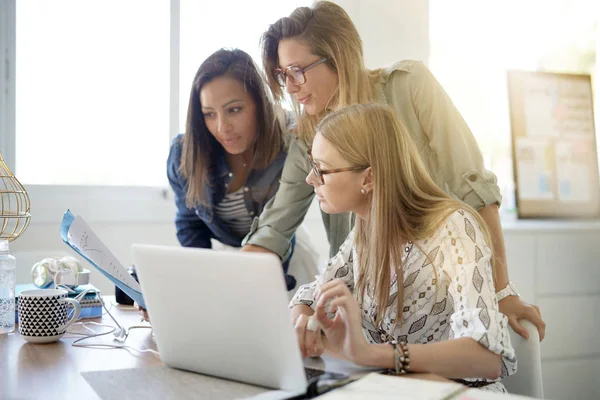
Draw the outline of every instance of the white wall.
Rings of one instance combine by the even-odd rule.
[[[408,0],[337,0],[336,3],[344,7],[356,25],[363,40],[365,60],[367,67],[372,69],[382,67],[403,59],[413,59],[427,62],[429,58],[429,2],[425,0],[414,1]]]

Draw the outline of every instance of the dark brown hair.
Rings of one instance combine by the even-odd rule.
[[[200,66],[194,78],[190,95],[181,161],[180,171],[188,182],[186,201],[187,207],[194,207],[199,203],[208,204],[204,191],[205,184],[212,184],[209,180],[210,172],[216,165],[216,158],[220,151],[225,151],[208,129],[205,123],[200,98],[200,93],[204,85],[219,77],[229,77],[239,81],[250,95],[255,103],[258,132],[252,164],[252,168],[264,168],[273,162],[282,150],[284,145],[283,129],[270,98],[267,93],[263,79],[251,57],[244,51],[237,49],[220,49],[207,58]]]

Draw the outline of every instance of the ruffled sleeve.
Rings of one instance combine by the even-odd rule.
[[[491,262],[492,252],[485,239],[478,223],[470,212],[461,210],[454,213],[446,222],[440,233],[442,237],[440,250],[444,253],[443,271],[449,277],[448,295],[454,306],[455,311],[451,316],[450,327],[451,325],[450,340],[468,336],[491,351],[503,356],[503,371],[502,376],[512,375],[516,372],[517,362],[508,331],[508,320],[506,316],[499,312],[495,291]]]

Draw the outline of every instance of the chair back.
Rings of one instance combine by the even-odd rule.
[[[511,376],[502,379],[502,381],[509,393],[528,396],[538,398],[543,398],[543,384],[541,366],[541,358],[539,336],[537,328],[530,322],[525,320],[518,321],[526,328],[529,334],[529,339],[526,340],[510,328],[509,329],[512,344],[515,350],[518,363],[517,368],[517,373]]]

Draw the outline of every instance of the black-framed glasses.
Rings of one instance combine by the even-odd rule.
[[[307,151],[308,156],[310,165],[312,169],[312,171],[319,180],[322,185],[325,184],[323,175],[345,172],[352,171],[359,171],[368,168],[368,166],[360,166],[348,167],[333,169],[320,169],[315,162],[312,156],[310,147]]]
[[[290,80],[292,84],[297,85],[302,85],[306,83],[306,79],[305,72],[327,61],[327,58],[322,58],[302,68],[297,66],[288,66],[286,69],[278,68],[273,71],[273,76],[278,83],[282,87],[286,87],[286,78]]]

